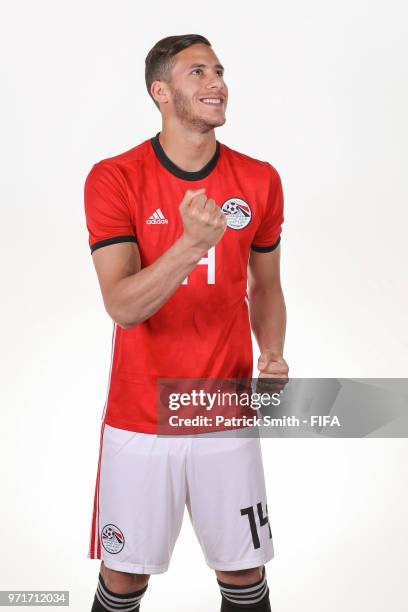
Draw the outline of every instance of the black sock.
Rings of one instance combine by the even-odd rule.
[[[221,612],[271,612],[269,597],[269,589],[267,583],[265,572],[265,567],[263,567],[262,578],[255,583],[244,585],[237,585],[225,583],[217,579],[222,595]]]
[[[91,612],[110,612],[118,610],[124,612],[139,612],[140,608],[140,602],[148,586],[147,584],[142,589],[126,594],[120,594],[110,591],[105,584],[101,574],[99,574],[98,585]]]

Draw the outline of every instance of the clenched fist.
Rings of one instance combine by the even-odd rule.
[[[258,376],[256,391],[259,393],[274,393],[283,391],[286,385],[289,381],[288,375],[289,371],[288,365],[283,356],[276,354],[269,350],[263,350],[258,360],[259,378]]]
[[[218,207],[213,199],[208,199],[205,194],[205,187],[197,190],[187,190],[179,207],[182,218],[184,229],[184,236],[192,246],[200,249],[205,253],[220,240],[226,229],[227,225],[226,217],[222,210]]]

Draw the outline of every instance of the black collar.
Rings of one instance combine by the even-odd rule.
[[[159,140],[160,131],[156,136],[151,138],[152,146],[157,157],[161,164],[170,172],[175,176],[182,179],[193,181],[202,179],[208,176],[216,166],[220,153],[220,143],[216,140],[216,150],[213,156],[204,167],[197,171],[187,171],[183,170],[174,164],[166,154]]]

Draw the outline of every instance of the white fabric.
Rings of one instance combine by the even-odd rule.
[[[99,496],[99,535],[107,524],[120,529],[124,537],[123,549],[116,553],[109,552],[101,545],[101,557],[108,568],[135,573],[159,574],[166,571],[182,524],[184,508],[187,507],[193,527],[209,567],[219,570],[236,570],[260,566],[272,559],[274,552],[268,522],[261,527],[258,512],[260,503],[264,521],[266,516],[266,494],[260,442],[259,437],[245,437],[244,430],[229,431],[229,437],[214,434],[210,436],[195,435],[190,437],[154,435],[124,430],[105,425],[102,438]],[[241,509],[253,508],[260,548],[254,547],[248,514],[241,515]]]

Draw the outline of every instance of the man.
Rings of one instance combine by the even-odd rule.
[[[91,250],[105,306],[114,323],[108,393],[102,417],[99,459],[88,557],[102,560],[92,611],[138,610],[151,574],[166,572],[181,525],[185,504],[209,567],[215,570],[221,593],[221,611],[263,611],[271,610],[264,564],[274,556],[268,516],[259,438],[158,436],[156,406],[158,378],[252,378],[251,326],[261,351],[258,366],[260,376],[286,378],[289,369],[283,357],[286,313],[279,272],[280,237],[283,214],[283,192],[278,172],[269,164],[239,153],[216,141],[214,128],[224,125],[228,94],[223,69],[208,40],[200,35],[167,36],[153,47],[146,57],[146,86],[162,117],[162,132],[128,151],[93,165],[85,183],[85,210]]]

